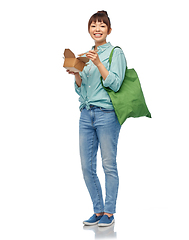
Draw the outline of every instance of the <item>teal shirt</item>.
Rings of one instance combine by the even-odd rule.
[[[90,105],[93,105],[107,109],[114,109],[109,96],[102,86],[100,77],[102,77],[98,69],[90,59],[88,66],[86,66],[80,74],[82,81],[81,87],[78,87],[75,82],[75,90],[79,96],[80,106],[80,110],[86,106],[87,111],[90,107]],[[113,47],[110,43],[107,43],[98,47],[98,54],[100,60],[109,72],[109,74],[106,79],[103,83],[105,87],[109,87],[116,92],[119,90],[124,78],[127,63],[126,62],[125,56],[123,52],[120,48],[115,48],[112,60],[111,67],[109,67],[109,57]]]

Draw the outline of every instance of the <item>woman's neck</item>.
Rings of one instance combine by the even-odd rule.
[[[97,43],[96,41],[95,46],[94,50],[97,50],[97,47],[101,46],[107,43],[106,41],[105,41],[101,43]]]

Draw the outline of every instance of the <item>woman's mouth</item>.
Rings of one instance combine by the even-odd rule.
[[[99,33],[97,33],[93,35],[97,38],[99,38],[103,35]]]

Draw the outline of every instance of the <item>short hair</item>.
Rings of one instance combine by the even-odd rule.
[[[98,22],[96,21],[101,22],[102,22],[106,24],[108,28],[108,34],[111,28],[111,24],[110,20],[106,11],[98,11],[97,13],[93,14],[89,20],[88,25],[88,31],[90,30],[90,26],[92,22]]]

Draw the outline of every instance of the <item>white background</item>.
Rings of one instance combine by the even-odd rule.
[[[120,179],[116,219],[114,230],[117,239],[183,239],[189,239],[189,185],[188,123],[189,119],[188,110],[188,56],[189,52],[188,17],[188,2],[183,0],[177,1],[160,0],[104,1],[62,1],[58,0],[48,1],[40,0],[26,1],[22,0],[14,1],[1,1],[0,8],[0,168],[0,239],[36,239],[94,239],[96,229],[90,230],[83,229],[82,221],[91,216],[93,212],[92,205],[82,177],[78,145],[79,104],[77,95],[74,90],[74,78],[65,73],[62,56],[65,48],[69,48],[77,54],[87,51],[94,44],[88,33],[87,24],[91,15],[99,10],[107,10],[114,29],[108,39],[112,44],[120,46],[125,53],[129,68],[135,68],[139,76],[147,103],[153,118],[128,119],[124,124],[120,134],[118,150],[118,167]],[[98,172],[104,190],[104,177],[101,166],[100,154],[98,160]],[[95,237],[103,235],[97,231]],[[103,236],[110,234],[105,232]]]

